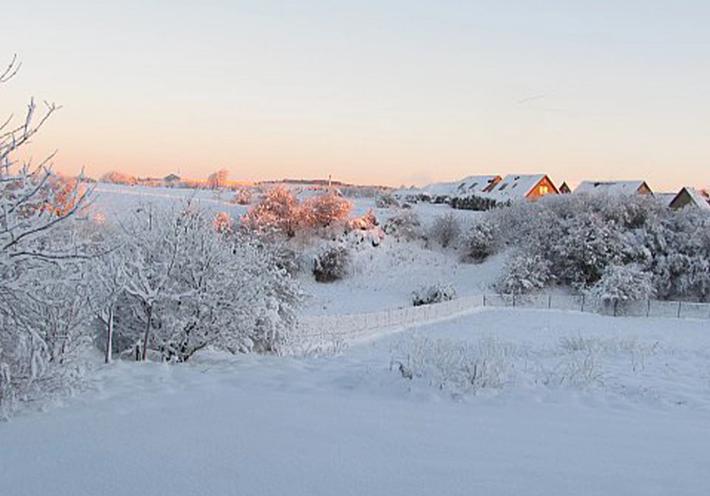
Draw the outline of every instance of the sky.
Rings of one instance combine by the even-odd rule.
[[[196,178],[225,167],[233,179],[258,180],[291,177],[323,177],[368,184],[408,185],[455,179],[474,174],[548,173],[555,182],[591,179],[646,179],[654,190],[672,190],[684,185],[710,186],[710,1],[452,1],[270,1],[207,0],[199,1],[21,1],[2,6],[2,66],[16,52],[24,63],[18,76],[0,89],[0,120],[10,113],[20,116],[30,96],[63,105],[36,139],[29,153],[36,159],[58,148],[55,168],[68,174],[83,169],[94,177],[112,169],[143,176],[163,176],[173,172]]]

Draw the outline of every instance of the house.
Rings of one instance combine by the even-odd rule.
[[[163,178],[163,181],[166,186],[176,186],[180,183],[181,179],[180,176],[177,175],[173,173],[168,175]]]
[[[535,200],[544,196],[555,194],[559,194],[559,191],[550,179],[546,174],[536,174],[532,175],[508,175],[504,178],[495,184],[485,196],[495,199],[498,202],[504,202],[520,200]]]
[[[688,206],[710,211],[710,193],[706,190],[700,190],[689,187],[683,187],[675,196],[669,204],[670,208],[678,210]]]
[[[455,198],[462,198],[480,195],[483,193],[487,193],[501,180],[501,176],[497,175],[472,175],[457,181],[433,183],[421,188],[414,188],[402,189],[395,192],[395,197],[408,201],[430,201],[436,203],[445,203]]]
[[[559,193],[562,194],[567,194],[571,193],[571,189],[567,184],[566,182],[563,182],[559,188]]]
[[[653,195],[652,191],[646,182],[642,180],[634,180],[630,181],[582,181],[573,193],[619,195],[624,196],[637,195],[635,194],[646,195]]]

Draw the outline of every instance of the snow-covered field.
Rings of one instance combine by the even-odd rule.
[[[479,311],[444,322],[407,329],[365,345],[355,346],[336,356],[300,358],[200,356],[194,363],[179,365],[116,363],[101,370],[92,389],[44,413],[28,413],[0,425],[0,495],[236,494],[275,495],[586,494],[702,495],[710,492],[707,447],[710,442],[710,338],[706,321],[614,318],[569,312],[504,309]],[[439,351],[466,345],[473,355],[494,341],[505,353],[488,355],[500,365],[504,381],[472,391],[450,382],[443,386],[434,374],[406,379],[392,363],[403,358],[402,352],[426,340],[439,340]],[[576,369],[579,381],[543,380],[573,374]]]
[[[377,332],[366,342],[339,343],[323,356],[283,357],[202,352],[183,365],[119,361],[103,366],[98,352],[87,389],[43,410],[27,409],[0,426],[0,496],[51,495],[328,495],[534,495],[577,494],[710,495],[710,454],[710,330],[707,319],[619,318],[568,311],[480,307],[446,320]],[[499,273],[506,254],[495,255],[481,265],[460,263],[456,253],[386,237],[380,246],[357,249],[349,278],[329,284],[317,284],[308,272],[298,275],[308,295],[305,315],[339,315],[405,307],[413,289],[437,281],[452,284],[460,296],[486,292]],[[230,192],[219,196],[207,191],[99,185],[93,209],[115,219],[140,206],[191,199],[212,210],[242,215],[247,208],[230,204]],[[415,209],[425,223],[451,210],[446,206],[416,205]],[[372,198],[355,201],[356,215],[375,207]],[[466,223],[476,216],[476,212],[454,211]],[[388,209],[373,209],[382,222],[393,212]]]

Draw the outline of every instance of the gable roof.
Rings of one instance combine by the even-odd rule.
[[[683,187],[673,199],[670,204],[672,206],[676,201],[680,197],[685,193],[687,194],[693,204],[701,209],[710,211],[710,194],[705,190],[699,190],[695,188],[689,187]]]
[[[486,196],[490,196],[498,201],[504,201],[522,199],[526,198],[531,191],[544,179],[547,178],[546,174],[520,175],[512,174],[506,176],[494,186]]]
[[[576,193],[599,193],[615,195],[631,195],[636,194],[645,186],[650,191],[651,191],[645,181],[641,180],[632,180],[628,181],[582,181],[574,191]]]

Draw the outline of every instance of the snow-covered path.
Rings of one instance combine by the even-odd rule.
[[[417,334],[470,341],[493,332],[506,341],[543,346],[571,334],[602,339],[618,334],[646,343],[662,341],[657,359],[651,357],[642,375],[630,379],[612,367],[609,383],[631,384],[645,380],[650,394],[630,397],[603,389],[583,390],[515,387],[491,394],[453,398],[426,385],[406,381],[388,369],[390,348],[412,331],[350,349],[341,356],[303,359],[249,356],[236,360],[208,355],[189,365],[117,363],[100,371],[97,391],[90,391],[47,413],[29,413],[0,425],[0,495],[114,495],[125,494],[176,495],[357,495],[584,494],[705,495],[710,491],[707,447],[710,443],[708,355],[710,339],[706,323],[665,321],[661,319],[614,319],[586,314],[496,309],[417,328]],[[684,402],[675,401],[680,384]]]

